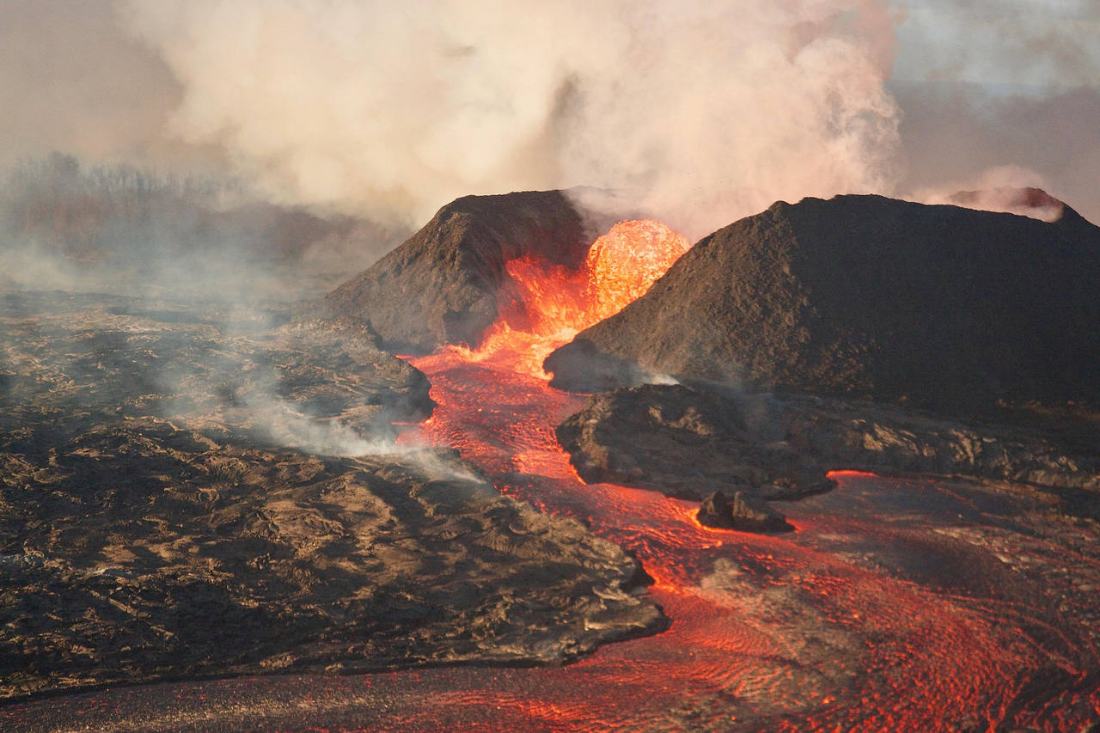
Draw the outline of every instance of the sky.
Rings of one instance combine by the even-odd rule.
[[[358,3],[344,1],[0,0],[0,166],[57,149],[94,162],[129,162],[165,170],[237,176],[254,183],[258,195],[413,225],[455,195],[582,184],[623,191],[645,210],[697,235],[775,200],[856,190],[918,197],[924,191],[1006,184],[1040,184],[1096,222],[1100,214],[1100,3],[1093,0],[789,0],[705,2],[503,3],[488,2]]]
[[[906,4],[903,21],[898,27],[898,49],[889,85],[904,112],[901,129],[906,168],[904,188],[913,189],[986,179],[997,180],[997,170],[1023,169],[1020,179],[1044,185],[1094,221],[1100,221],[1100,199],[1097,182],[1100,171],[1100,3],[1093,0],[925,0]]]
[[[898,28],[898,52],[892,75],[893,79],[904,82],[941,81],[979,84],[995,93],[1044,94],[1055,88],[1100,85],[1100,3],[1089,0],[922,0],[918,2],[894,3],[904,17]]]

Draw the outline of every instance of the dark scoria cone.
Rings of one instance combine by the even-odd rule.
[[[550,191],[462,197],[446,205],[416,234],[379,261],[325,297],[322,311],[329,316],[355,318],[367,322],[388,349],[427,353],[446,343],[478,344],[485,329],[497,318],[498,292],[506,280],[505,263],[527,256],[575,268],[583,262],[590,242],[580,216],[563,192]]]
[[[751,499],[742,492],[737,492],[731,499],[718,492],[714,492],[703,501],[697,513],[697,517],[701,523],[707,526],[749,532],[780,532],[791,531],[795,528],[787,522],[784,516],[761,501]]]
[[[587,329],[545,361],[557,387],[580,389],[634,383],[639,373],[667,374],[684,381],[709,381],[903,403],[957,416],[989,411],[997,402],[1100,403],[1100,299],[1095,296],[1100,277],[1100,230],[1074,214],[1049,223],[1026,217],[946,206],[930,206],[874,196],[839,196],[830,200],[806,199],[794,205],[782,202],[709,235],[693,247],[641,298],[616,315]]]

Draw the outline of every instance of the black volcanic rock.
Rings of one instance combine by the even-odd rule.
[[[357,318],[368,323],[388,349],[428,352],[447,342],[477,345],[485,328],[497,318],[498,292],[506,277],[504,265],[512,259],[528,256],[575,268],[582,263],[590,243],[580,216],[563,192],[553,191],[462,197],[443,207],[420,231],[381,260],[328,295],[323,308],[329,315]]]
[[[1100,439],[1096,438],[1100,418],[1081,419],[1075,440],[1068,434],[987,423],[964,423],[894,406],[806,396],[718,392],[679,385],[646,385],[594,395],[583,409],[560,424],[556,433],[581,478],[589,482],[610,482],[657,490],[672,496],[700,500],[716,491],[730,497],[742,492],[750,500],[796,499],[828,490],[835,484],[826,476],[833,469],[857,469],[889,474],[953,476],[998,483],[1031,484],[1071,505],[1065,512],[1100,518]]]
[[[571,460],[579,475],[587,482],[607,481],[654,489],[682,498],[698,500],[715,490],[731,496],[741,490],[763,499],[792,499],[829,490],[834,484],[826,479],[824,466],[812,457],[801,454],[783,440],[785,434],[768,404],[744,404],[723,396],[681,386],[648,385],[594,396],[584,408],[561,423],[556,432],[560,444],[571,454]]]
[[[784,516],[761,501],[749,498],[742,492],[737,492],[731,499],[718,492],[713,492],[702,502],[696,516],[701,524],[712,527],[731,529],[748,532],[781,532],[790,531],[794,529],[786,520]]]
[[[779,202],[760,214],[745,218],[704,238],[643,296],[618,314],[586,330],[546,360],[557,386],[582,390],[636,382],[639,371],[670,375],[680,379],[720,382],[905,403],[951,413],[985,410],[997,402],[1100,403],[1100,229],[1072,215],[1052,224],[1019,216],[946,206],[929,206],[873,196],[839,196],[828,201],[809,198],[795,205]]]
[[[377,347],[363,324],[307,320],[270,329],[241,316],[110,296],[0,293],[0,700],[76,687],[191,677],[297,671],[366,671],[453,663],[561,664],[606,642],[664,629],[666,619],[638,587],[645,577],[637,561],[573,520],[550,516],[502,495],[448,451],[402,449],[394,443],[392,422],[420,420],[432,409],[425,375]]]

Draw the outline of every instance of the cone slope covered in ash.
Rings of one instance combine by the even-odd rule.
[[[327,296],[323,307],[331,314],[354,317],[366,321],[390,349],[429,352],[442,344],[459,342],[476,345],[498,314],[498,293],[506,277],[505,263],[528,255],[576,269],[584,260],[590,242],[578,213],[562,191],[548,191],[462,197],[441,208],[431,221],[398,248]]]
[[[740,220],[702,239],[643,297],[612,317],[586,330],[546,360],[556,385],[575,389],[605,389],[633,380],[641,370],[681,378],[897,401],[951,412],[984,409],[999,401],[1100,402],[1100,297],[1100,230],[1069,210],[1054,224],[1014,215],[905,202],[877,196],[847,195],[824,200],[810,198],[793,205],[780,201],[760,214]]]

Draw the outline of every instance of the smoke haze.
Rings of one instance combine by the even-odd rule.
[[[467,193],[583,185],[620,192],[634,207],[697,235],[784,197],[890,189],[898,119],[896,106],[883,87],[890,68],[890,12],[886,4],[856,0],[807,0],[779,3],[552,3],[434,2],[417,5],[415,14],[393,4],[242,1],[231,3],[128,3],[123,14],[128,26],[160,53],[186,90],[172,122],[174,131],[193,144],[222,140],[238,164],[277,198],[353,207],[375,217],[421,221],[445,201]]]
[[[0,0],[4,16],[0,92],[14,113],[0,124],[5,142],[0,161],[60,148],[96,161],[122,161],[238,176],[267,200],[365,216],[396,230],[421,224],[438,206],[462,194],[587,185],[604,193],[584,199],[590,206],[628,206],[697,236],[778,200],[868,191],[910,196],[957,182],[976,182],[1012,165],[1093,219],[1100,218],[1100,196],[1094,184],[1099,152],[1100,66],[1096,44],[1100,10],[1088,0],[908,3],[871,0],[502,3],[437,0],[416,4],[255,0],[67,3]]]

